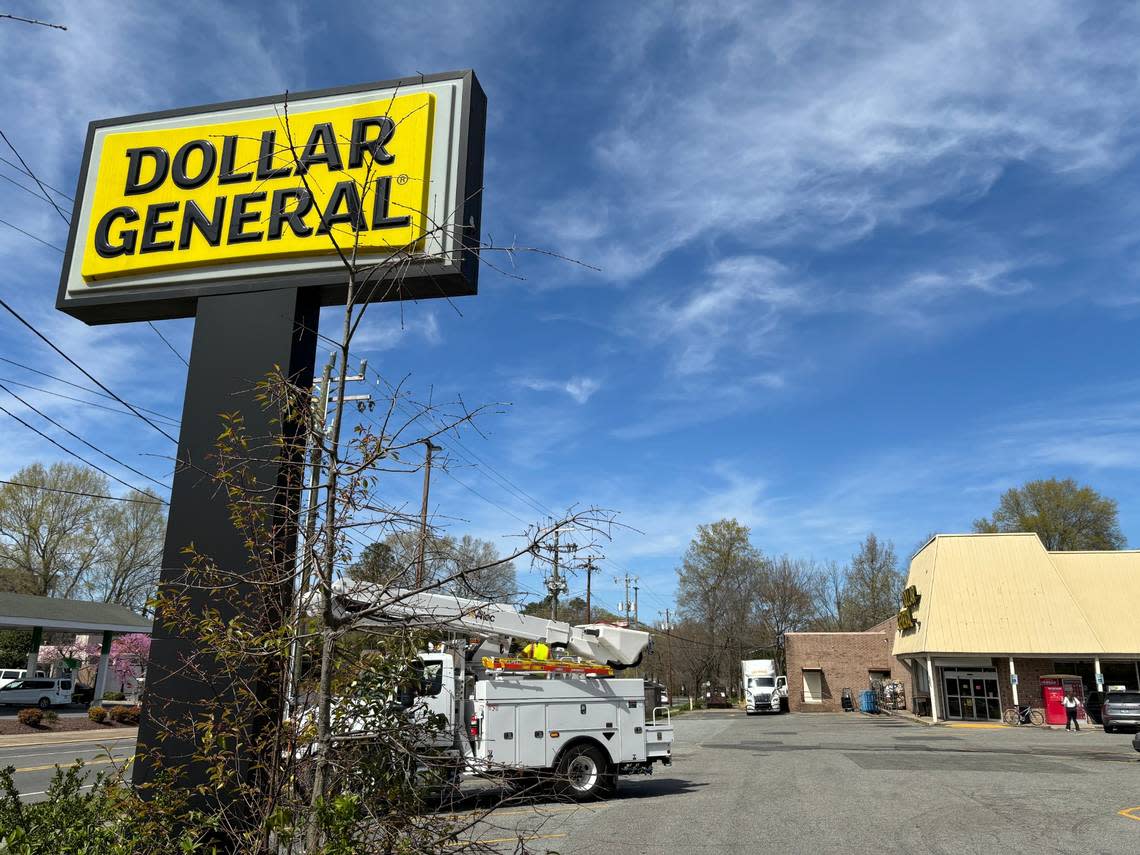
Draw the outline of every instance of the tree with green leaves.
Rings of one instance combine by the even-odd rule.
[[[120,502],[109,498],[107,478],[89,467],[59,461],[46,467],[36,462],[17,471],[9,484],[0,485],[0,590],[54,597],[96,600],[124,605],[143,612],[156,584],[160,565],[167,517],[160,499],[151,492],[133,491]]]
[[[1004,492],[992,516],[974,521],[974,530],[978,532],[1035,532],[1049,551],[1098,550],[1112,550],[1125,548],[1126,540],[1120,528],[1116,501],[1102,495],[1090,486],[1081,486],[1073,479],[1052,479],[1033,480]]]
[[[680,618],[700,628],[695,654],[699,660],[694,666],[693,673],[731,688],[736,685],[739,662],[751,648],[772,643],[773,639],[762,639],[754,618],[754,610],[766,569],[766,561],[761,551],[752,544],[750,528],[733,519],[724,519],[698,527],[696,537],[692,540],[677,571],[679,576],[677,601]]]
[[[57,462],[48,467],[36,462],[21,469],[9,480],[16,483],[0,485],[0,579],[7,590],[43,596],[81,597],[88,576],[99,562],[105,539],[101,521],[101,502],[89,495],[107,495],[107,478],[89,468],[71,463]]]

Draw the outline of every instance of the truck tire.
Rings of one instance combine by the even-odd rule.
[[[596,746],[581,744],[568,748],[561,757],[557,769],[557,778],[561,794],[578,801],[600,798],[613,786],[615,776],[611,773],[608,761]]]

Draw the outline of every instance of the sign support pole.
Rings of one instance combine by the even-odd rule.
[[[224,487],[217,482],[216,444],[223,429],[221,413],[241,413],[250,443],[246,453],[250,472],[267,491],[258,497],[272,499],[277,507],[269,521],[286,564],[294,560],[297,534],[294,521],[303,485],[303,454],[295,460],[283,459],[276,439],[291,428],[257,400],[258,387],[276,367],[297,384],[311,387],[315,365],[320,303],[318,288],[306,288],[208,296],[199,298],[160,580],[160,594],[185,596],[190,621],[213,609],[225,620],[255,615],[263,632],[281,625],[290,615],[291,579],[276,585],[255,584],[256,571],[243,533],[235,527]],[[191,630],[165,625],[160,615],[155,621],[134,776],[136,786],[154,782],[160,770],[173,770],[180,787],[210,786],[208,765],[195,757],[195,739],[188,726],[227,711],[239,722],[252,714],[238,703],[238,685],[252,686],[267,719],[283,705],[283,685],[248,669],[235,676],[233,664],[216,661]],[[192,544],[197,553],[237,580],[221,591],[195,576],[187,549]],[[256,757],[238,758],[239,775],[256,775]],[[212,798],[224,804],[233,796],[221,791]],[[253,731],[271,722],[253,720]]]

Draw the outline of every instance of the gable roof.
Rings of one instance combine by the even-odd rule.
[[[32,628],[38,626],[49,629],[96,632],[109,631],[123,633],[151,633],[152,621],[138,615],[126,607],[116,604],[8,593],[0,593],[0,628]]]
[[[1063,553],[1048,553],[1035,533],[1004,533],[996,534],[937,535],[912,558],[906,585],[915,587],[921,598],[912,613],[918,624],[916,630],[895,634],[894,655],[922,653],[959,654],[1140,654],[1140,551]]]

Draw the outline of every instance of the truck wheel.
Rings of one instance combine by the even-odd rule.
[[[608,763],[597,748],[589,745],[578,745],[570,748],[561,757],[558,768],[558,779],[562,793],[577,801],[600,797],[604,792],[609,778]]]
[[[48,697],[44,697],[38,700],[37,706],[42,710],[47,710],[52,706],[51,701]]]

